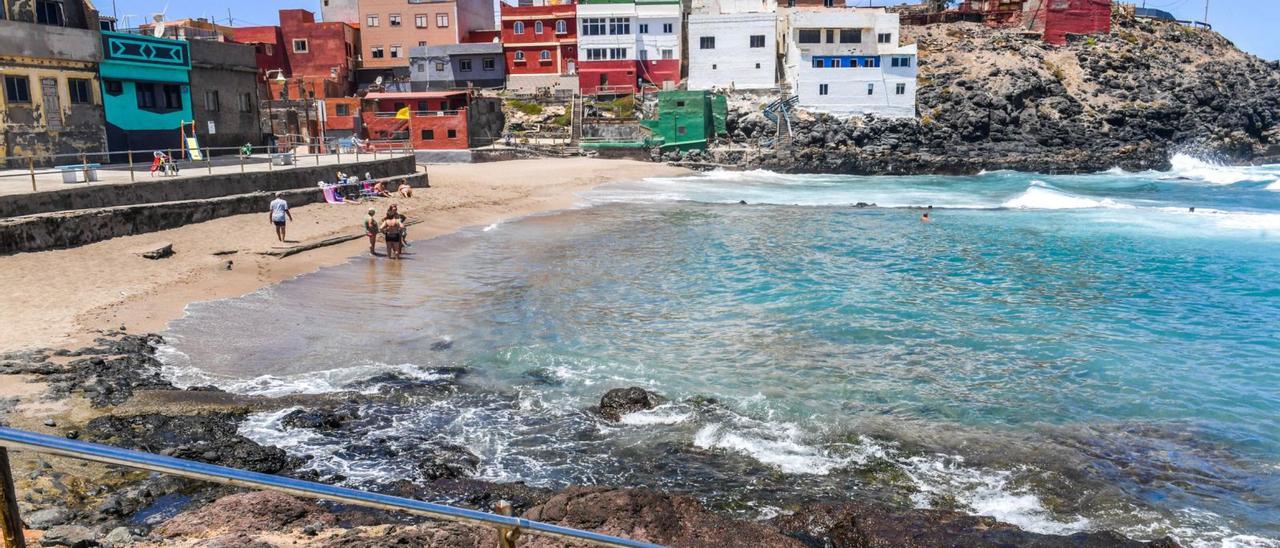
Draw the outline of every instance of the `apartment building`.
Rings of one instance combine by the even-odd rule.
[[[245,27],[233,29],[230,34],[234,42],[255,45],[258,66],[268,88],[268,95],[272,100],[289,99],[318,99],[349,96],[354,90],[358,33],[352,25],[342,22],[317,22],[312,12],[300,9],[279,10],[279,26]],[[282,75],[285,80],[282,84],[279,80]]]
[[[780,51],[783,58],[785,79],[799,98],[798,106],[810,110],[846,116],[868,114],[890,117],[915,117],[917,61],[917,45],[900,46],[899,16],[880,8],[783,8],[784,18]]]
[[[680,0],[582,0],[578,6],[578,63],[579,85],[583,93],[632,93],[645,84],[666,88],[672,87],[680,81],[682,21]]]
[[[359,0],[360,47],[357,80],[360,88],[365,88],[381,79],[383,91],[411,91],[410,50],[415,47],[436,46],[478,41],[473,35],[478,32],[494,31],[496,11],[493,0],[447,0],[426,2],[421,0]]]
[[[525,92],[567,90],[577,90],[578,43],[576,4],[571,0],[522,0],[517,4],[502,3],[501,8],[501,34],[507,74],[507,88]]]
[[[688,88],[692,90],[723,89],[770,89],[777,85],[777,12],[775,0],[694,0],[688,20]]]

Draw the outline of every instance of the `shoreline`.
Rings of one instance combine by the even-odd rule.
[[[319,269],[341,264],[363,254],[367,242],[362,238],[281,258],[259,255],[277,247],[263,213],[228,217],[153,233],[117,238],[80,247],[0,257],[0,284],[14,289],[0,297],[0,311],[11,327],[0,334],[0,353],[37,348],[69,349],[90,343],[97,333],[122,327],[134,332],[157,332],[182,314],[190,303],[237,297]],[[572,207],[579,193],[604,184],[656,176],[691,174],[691,170],[648,162],[573,158],[505,161],[481,164],[448,164],[427,166],[431,187],[416,189],[414,198],[381,198],[372,204],[380,213],[393,202],[416,223],[410,231],[413,242],[450,234],[462,229]],[[294,208],[289,237],[300,245],[340,235],[356,234],[365,208],[315,204]],[[135,250],[160,242],[174,244],[175,256],[154,261],[135,256]],[[82,270],[86,264],[98,266],[91,275]],[[496,180],[514,173],[520,174],[518,180]]]

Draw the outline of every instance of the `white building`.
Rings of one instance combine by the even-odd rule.
[[[687,85],[689,89],[731,88],[736,89],[766,89],[776,87],[777,44],[777,25],[776,2],[772,0],[694,0],[688,20],[689,50]]]
[[[680,82],[681,56],[682,9],[680,0],[636,0],[635,7],[637,18],[636,36],[640,75],[642,79],[660,87],[673,89]]]
[[[786,10],[780,50],[784,60],[784,77],[799,98],[798,106],[807,110],[842,115],[872,114],[889,117],[914,117],[917,67],[917,45],[899,46],[899,15],[886,12],[884,8],[795,8]]]

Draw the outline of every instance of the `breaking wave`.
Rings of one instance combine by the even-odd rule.
[[[1071,209],[1094,208],[1132,208],[1133,206],[1116,202],[1110,198],[1096,199],[1076,195],[1061,191],[1041,181],[1036,180],[1021,194],[1002,203],[1001,207],[1013,209]]]

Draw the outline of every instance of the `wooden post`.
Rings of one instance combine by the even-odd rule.
[[[244,155],[239,155],[239,160],[241,171],[243,174],[245,170],[244,163],[244,159],[245,159]]]
[[[37,192],[36,179],[34,169],[34,159],[32,156],[28,156],[28,165],[31,182],[32,190],[33,192]]]
[[[134,170],[133,156],[133,150],[126,151],[127,160],[128,158],[129,171],[131,182],[136,182]]]
[[[24,527],[18,509],[12,472],[8,458],[7,449],[0,447],[0,487],[0,497],[4,497],[0,504],[0,526],[5,546],[9,548],[25,548],[25,540],[23,534]]]
[[[204,152],[206,161],[207,172],[210,176],[212,173],[210,149],[206,148]]]
[[[80,155],[82,170],[85,180],[86,185],[90,183],[90,173],[89,168],[87,162],[86,155],[82,152]]]
[[[498,548],[516,548],[516,543],[521,531],[518,527],[514,527],[498,526]],[[501,500],[495,503],[494,508],[495,513],[505,516],[511,516],[513,512],[511,503],[505,500]]]

